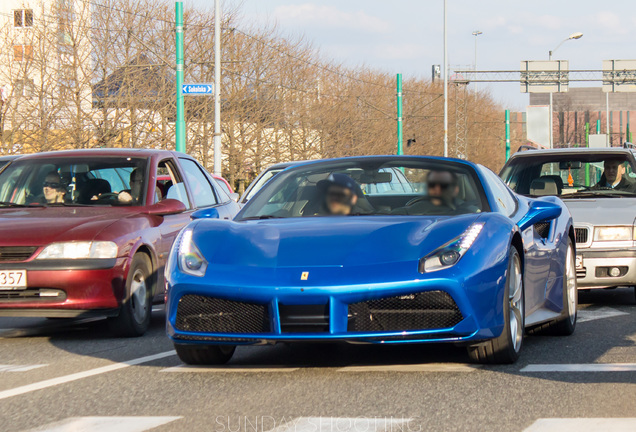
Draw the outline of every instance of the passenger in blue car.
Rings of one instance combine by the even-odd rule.
[[[344,174],[338,173],[331,173],[327,179],[319,181],[316,185],[321,197],[318,208],[304,212],[308,215],[348,215],[361,213],[363,209],[357,206],[359,199],[363,197],[363,193],[359,185],[350,177]]]

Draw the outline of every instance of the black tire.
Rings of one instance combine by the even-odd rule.
[[[227,363],[233,355],[236,347],[232,345],[192,345],[174,344],[174,346],[179,358],[185,363],[191,365],[221,365]]]
[[[503,299],[504,329],[499,337],[467,347],[471,361],[483,364],[507,364],[514,363],[519,357],[523,342],[525,319],[525,305],[523,275],[519,253],[515,247],[511,246],[509,250],[508,269],[506,275],[506,280]],[[510,295],[511,283],[514,283],[518,292],[511,300]],[[512,328],[511,313],[515,313],[517,326],[516,331]],[[513,311],[511,304],[514,300],[516,305]]]
[[[147,330],[150,324],[152,305],[153,276],[151,260],[145,253],[138,253],[133,257],[126,281],[126,296],[123,302],[118,316],[109,318],[108,322],[111,332],[117,336],[124,337],[135,337],[142,336]]]
[[[561,336],[568,336],[574,333],[576,326],[578,303],[578,289],[576,286],[576,273],[574,265],[574,249],[571,240],[568,240],[568,244],[569,258],[566,258],[563,281],[563,295],[564,313],[559,318],[539,326],[532,329],[531,334],[535,334]],[[574,281],[573,306],[569,299],[568,284],[567,265],[571,266],[570,271]],[[572,316],[572,307],[574,310]]]

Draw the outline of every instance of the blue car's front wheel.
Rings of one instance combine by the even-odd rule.
[[[231,358],[234,353],[236,347],[231,345],[194,345],[174,344],[178,356],[184,363],[192,365],[218,365],[227,363]]]
[[[523,275],[519,253],[515,247],[511,246],[509,252],[508,268],[503,302],[504,328],[500,336],[494,339],[467,347],[470,359],[478,363],[491,364],[513,363],[518,359],[523,341],[525,326],[525,305]]]

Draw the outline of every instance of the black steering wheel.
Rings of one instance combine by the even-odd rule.
[[[119,193],[109,192],[107,193],[103,193],[99,195],[97,199],[98,201],[110,199],[114,198],[118,198]]]
[[[419,202],[424,201],[430,201],[431,197],[427,195],[425,196],[416,197],[408,201],[405,205],[405,207],[408,207],[413,205]]]

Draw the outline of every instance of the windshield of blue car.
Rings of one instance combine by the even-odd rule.
[[[444,215],[455,215],[488,211],[483,191],[472,168],[464,164],[425,159],[405,162],[368,159],[304,165],[286,170],[271,178],[263,187],[260,193],[250,200],[239,214],[237,220],[324,216],[408,215],[417,216]]]
[[[255,181],[253,185],[248,189],[245,195],[242,200],[242,202],[246,202],[250,200],[270,179],[285,169],[283,168],[276,169],[269,169],[261,174]]]
[[[605,197],[636,197],[636,176],[633,160],[629,158],[627,152],[617,153],[602,152],[604,153],[569,152],[562,154],[523,156],[511,159],[500,175],[512,190],[518,193],[530,196],[560,196],[566,198],[584,198],[592,196]]]
[[[139,205],[143,201],[146,188],[146,159],[125,157],[93,156],[93,157],[20,159],[13,162],[0,173],[0,208],[8,206],[38,206],[61,205],[72,206]]]

